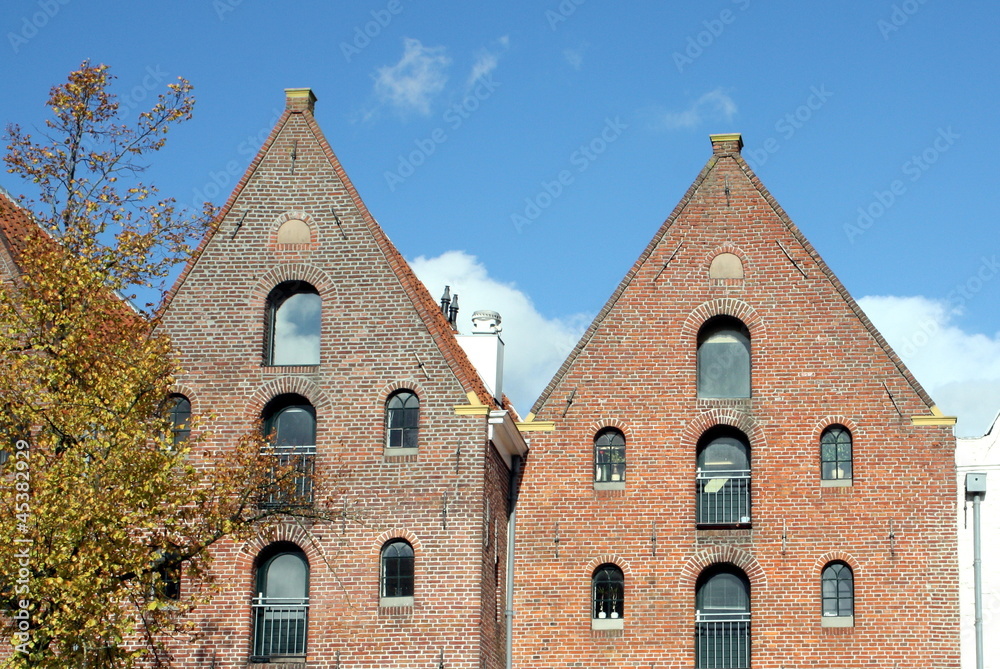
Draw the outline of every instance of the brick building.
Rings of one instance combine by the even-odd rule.
[[[940,669],[959,666],[952,419],[944,417],[742,158],[740,135],[712,135],[713,154],[689,190],[647,246],[526,417],[530,440],[518,509],[514,642],[515,667],[887,667]]]
[[[244,545],[220,544],[214,565],[224,591],[198,613],[202,637],[176,651],[181,667],[430,667],[499,669],[509,659],[518,669],[611,668],[867,667],[953,669],[959,667],[958,588],[955,527],[954,419],[943,416],[744,161],[740,135],[712,135],[713,156],[521,423],[502,395],[501,346],[486,312],[475,334],[457,338],[453,303],[431,298],[365,207],[314,121],[312,92],[290,88],[282,116],[224,207],[218,229],[204,240],[172,291],[161,323],[178,348],[184,370],[171,404],[180,423],[190,411],[206,417],[214,447],[223,447],[258,422],[276,433],[276,452],[317,474],[314,486],[303,479],[299,495],[343,510],[343,522],[289,523]]]
[[[507,511],[511,472],[527,449],[497,388],[487,388],[468,361],[441,306],[431,298],[366,209],[311,115],[315,99],[308,89],[288,90],[285,112],[224,207],[218,231],[206,238],[171,293],[162,324],[174,340],[186,372],[177,385],[174,407],[206,416],[217,447],[251,428],[257,419],[276,434],[278,450],[316,472],[317,484],[298,491],[318,504],[343,505],[344,522],[288,525],[247,545],[223,545],[216,552],[217,577],[226,588],[201,615],[202,640],[177,652],[185,666],[242,667],[308,659],[308,667],[502,667],[504,654]]]

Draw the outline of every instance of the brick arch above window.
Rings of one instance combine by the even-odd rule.
[[[745,434],[750,443],[751,450],[755,450],[766,444],[764,432],[760,425],[750,416],[746,413],[723,407],[717,407],[704,412],[698,415],[685,426],[682,432],[682,443],[688,447],[691,453],[695,452],[698,442],[705,433],[713,427],[726,426],[738,429]]]
[[[587,562],[584,570],[583,577],[589,581],[592,577],[596,569],[602,565],[611,564],[620,568],[627,579],[633,576],[630,565],[624,558],[616,554],[605,554],[596,557]]]
[[[832,426],[841,426],[847,429],[851,433],[852,441],[856,443],[858,431],[858,426],[853,420],[847,417],[830,415],[822,417],[815,425],[811,437],[812,442],[818,444],[825,430]]]
[[[741,249],[730,243],[726,243],[716,247],[706,254],[703,260],[706,275],[712,279],[727,281],[741,281],[745,279],[749,273],[750,267],[746,253]],[[740,265],[739,271],[740,277],[718,277],[712,275],[713,267],[716,266],[716,259],[725,254],[733,255]]]
[[[729,564],[741,569],[746,575],[753,589],[767,587],[767,575],[763,568],[754,556],[748,552],[731,546],[716,546],[700,552],[688,559],[682,569],[678,582],[679,589],[694,592],[699,577],[703,571],[711,566]]]
[[[272,222],[270,230],[270,244],[280,249],[289,247],[303,249],[318,246],[320,239],[320,229],[314,218],[305,211],[297,210],[290,210],[279,215]],[[301,221],[308,233],[309,241],[305,242],[279,243],[279,233],[285,224],[291,221],[295,225],[294,221]]]
[[[239,548],[236,554],[236,573],[251,574],[259,554],[268,547],[276,543],[287,543],[294,544],[302,550],[310,565],[322,564],[331,558],[325,552],[309,531],[300,526],[289,523],[281,523],[271,527],[266,531],[244,542]]]
[[[833,562],[842,562],[848,565],[856,578],[860,575],[860,567],[855,557],[850,554],[843,551],[831,551],[821,556],[814,562],[811,572],[811,578],[814,580],[822,578],[823,569]]]
[[[318,414],[329,414],[334,406],[328,395],[317,384],[306,378],[299,376],[284,376],[269,381],[254,392],[247,403],[248,415],[254,420],[258,420],[266,405],[273,399],[281,395],[294,394],[304,396],[312,405]]]
[[[630,443],[633,439],[633,434],[631,426],[619,419],[615,418],[605,418],[592,422],[588,427],[588,436],[592,439],[603,430],[608,429],[615,429],[621,432],[626,439],[626,443]]]
[[[728,316],[740,320],[750,332],[750,336],[755,357],[758,352],[758,347],[761,343],[766,341],[766,331],[759,315],[755,309],[747,303],[736,298],[726,297],[705,302],[692,310],[681,327],[681,333],[682,339],[690,343],[690,353],[693,358],[697,349],[698,334],[705,323],[715,316]]]
[[[405,379],[391,382],[385,385],[374,398],[375,406],[379,411],[383,411],[389,398],[396,392],[402,390],[407,390],[413,392],[423,404],[427,391],[416,379]]]
[[[267,303],[268,297],[276,286],[286,282],[295,281],[301,281],[309,284],[315,288],[325,304],[333,302],[336,298],[336,290],[334,282],[321,268],[309,264],[297,262],[278,265],[262,276],[250,291],[250,308],[263,316]]]
[[[382,532],[371,546],[371,554],[377,561],[380,557],[383,549],[388,542],[395,540],[405,540],[413,549],[415,558],[419,557],[423,551],[421,542],[415,534],[407,529],[397,528]]]
[[[194,390],[192,387],[179,383],[175,383],[169,388],[168,397],[171,395],[183,395],[191,404],[192,413],[197,413],[200,409],[200,400],[198,399],[199,391]]]

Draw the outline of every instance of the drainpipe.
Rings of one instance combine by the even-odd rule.
[[[516,507],[518,495],[520,474],[522,466],[522,460],[521,456],[513,455],[510,478],[508,527],[507,538],[506,593],[506,608],[505,612],[506,632],[505,637],[506,669],[512,669],[513,665],[512,651],[513,605],[514,583],[514,555],[515,541]]]
[[[986,473],[967,473],[966,478],[966,495],[967,499],[971,496],[973,503],[974,565],[975,631],[976,659],[976,669],[984,669],[982,595],[981,534],[980,503],[986,491]]]

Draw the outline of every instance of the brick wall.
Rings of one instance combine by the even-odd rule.
[[[839,283],[738,155],[738,142],[716,140],[711,160],[628,274],[534,408],[535,421],[555,421],[554,432],[532,432],[519,510],[514,629],[516,667],[694,667],[695,579],[710,564],[733,564],[746,573],[751,585],[752,666],[756,667],[958,667],[958,636],[953,441],[949,426],[914,426],[911,416],[930,414],[930,400],[877,335]],[[696,450],[699,437],[716,424],[737,427],[749,438],[752,476],[752,526],[700,528],[695,523]],[[752,391],[749,399],[698,399],[696,357],[699,327],[711,316],[738,317],[751,331]],[[822,627],[819,572],[830,560],[845,560],[854,571],[856,600],[853,627]],[[617,563],[625,574],[625,613],[622,631],[591,630],[591,573],[603,562]],[[594,490],[592,441],[599,428],[617,424],[626,435],[627,479],[624,491]],[[824,426],[840,423],[853,431],[855,475],[849,488],[821,485],[819,441]],[[709,278],[712,259],[723,251],[741,258],[744,278]]]

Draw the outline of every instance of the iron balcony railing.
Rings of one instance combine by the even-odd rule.
[[[750,613],[724,613],[706,614],[698,612],[696,620],[696,669],[750,669]]]
[[[289,447],[275,447],[271,449],[275,464],[275,471],[289,467],[293,467],[297,473],[294,480],[292,489],[284,488],[279,491],[272,491],[262,497],[262,506],[306,506],[313,503],[313,479],[315,471],[315,459],[316,455],[315,446],[291,446]]]
[[[306,655],[306,637],[308,614],[308,598],[287,598],[265,597],[259,595],[253,599],[253,660],[258,661],[268,661],[275,658],[302,656]]]
[[[751,475],[750,470],[718,470],[704,471],[699,469],[696,478],[697,512],[697,524],[702,525],[745,525],[751,523],[751,497],[750,493]]]

